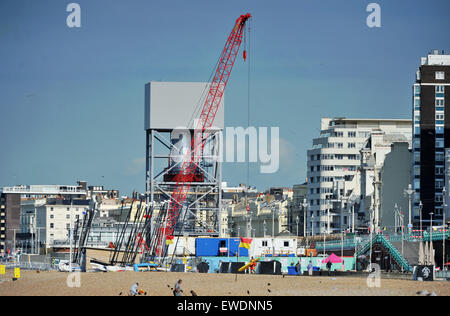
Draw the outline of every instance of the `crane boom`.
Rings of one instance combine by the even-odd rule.
[[[246,23],[252,16],[248,13],[238,18],[229,36],[219,59],[218,65],[208,91],[199,119],[195,125],[194,136],[191,140],[191,151],[187,153],[184,161],[169,203],[167,221],[165,232],[165,236],[173,236],[175,226],[186,198],[196,170],[200,161],[205,144],[205,132],[212,127],[214,120],[222,98],[241,44],[243,39],[244,31]]]

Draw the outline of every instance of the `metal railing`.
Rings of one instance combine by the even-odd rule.
[[[450,271],[436,271],[435,274],[436,278],[444,278],[450,280]]]
[[[50,271],[54,271],[58,270],[58,265],[49,263],[45,263],[27,262],[9,262],[7,263],[3,263],[3,265],[5,265],[6,270],[7,269],[19,268],[23,270],[29,270]]]
[[[442,232],[435,232],[431,233],[424,231],[423,235],[405,234],[402,238],[402,234],[382,234],[388,241],[393,242],[401,242],[402,240],[410,242],[417,242],[421,240],[426,241],[431,241],[429,240],[437,241],[450,238],[450,231],[446,230],[448,231]],[[329,250],[339,249],[343,247],[346,248],[355,248],[355,240],[354,236],[349,238],[344,238],[344,240],[336,240],[321,242],[316,242],[316,250],[331,249]],[[363,243],[369,239],[369,235],[362,235],[356,237],[356,243],[359,244]]]

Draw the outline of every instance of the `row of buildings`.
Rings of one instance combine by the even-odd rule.
[[[201,165],[203,169],[212,168],[216,176],[204,180],[191,190],[196,202],[197,213],[192,217],[190,229],[195,233],[199,220],[204,223],[211,221],[220,224],[214,234],[224,237],[247,236],[258,237],[292,235],[305,236],[339,234],[345,231],[367,233],[369,228],[397,233],[402,226],[421,227],[440,225],[450,218],[448,211],[450,144],[450,100],[450,56],[434,50],[422,59],[412,87],[411,119],[333,118],[322,118],[320,132],[307,153],[307,182],[288,188],[272,188],[263,193],[245,186],[230,187],[221,179],[221,163]],[[91,232],[90,241],[102,244],[114,241],[127,213],[137,211],[137,197],[121,198],[117,190],[106,190],[100,186],[89,186],[82,181],[73,186],[62,185],[20,186],[2,188],[0,198],[0,254],[10,251],[20,242],[33,251],[66,242],[73,223],[81,221],[89,207],[93,196],[99,197],[98,215]],[[173,169],[170,165],[161,172],[147,169],[147,204],[162,204],[171,184],[170,174],[162,181],[152,174],[163,175]],[[161,131],[146,125],[148,161],[153,161],[153,138],[164,139],[159,135],[177,122],[168,122]],[[178,83],[152,83],[159,89],[193,89],[191,95],[204,86]],[[170,134],[172,142],[179,141],[180,134]],[[173,93],[164,95],[164,107]],[[146,97],[146,114],[151,108]],[[223,127],[223,118],[219,118],[219,125]],[[210,181],[212,189],[204,189]],[[159,102],[153,101],[153,109]]]
[[[421,228],[440,225],[449,218],[448,207],[449,180],[450,116],[450,92],[450,56],[438,51],[433,51],[421,60],[421,64],[415,75],[416,79],[412,87],[412,119],[369,119],[325,118],[321,119],[321,131],[319,136],[313,140],[313,146],[308,151],[307,173],[308,179],[307,189],[306,235],[338,233],[346,229],[352,231],[371,228],[395,232],[400,226]]]
[[[70,233],[80,227],[87,212],[95,207],[96,215],[91,227],[88,242],[89,246],[104,247],[116,242],[124,227],[127,235],[133,228],[127,223],[127,217],[134,219],[137,212],[147,204],[135,193],[130,197],[119,197],[118,190],[107,190],[102,186],[87,186],[86,182],[80,181],[75,185],[25,185],[1,188],[0,203],[1,212],[0,255],[11,253],[17,250],[32,254],[41,254],[45,249],[58,248],[65,248],[69,245]],[[293,192],[292,188],[274,188],[262,193],[253,188],[248,188],[244,185],[230,187],[224,181],[222,194],[223,202],[223,210],[220,217],[221,225],[220,237],[249,236],[255,237],[259,236],[270,237],[295,235],[290,218],[292,214],[292,202]],[[163,204],[154,205],[158,212]],[[91,201],[95,195],[96,205]],[[306,184],[304,184],[303,192],[306,192]]]

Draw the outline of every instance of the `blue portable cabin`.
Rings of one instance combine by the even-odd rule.
[[[240,257],[248,257],[249,253],[248,249],[244,248],[239,248],[240,242],[240,238],[211,238],[207,237],[203,238],[200,237],[195,240],[196,250],[196,257],[211,257],[216,256],[231,257],[238,256],[238,251]],[[225,248],[228,250],[225,252],[220,252],[220,248]]]

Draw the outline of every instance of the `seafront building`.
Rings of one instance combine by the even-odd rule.
[[[62,243],[68,243],[70,229],[75,227],[77,223],[81,224],[85,214],[90,207],[91,198],[95,196],[98,202],[98,217],[108,217],[110,212],[120,209],[119,190],[105,190],[103,186],[87,186],[86,181],[78,181],[76,185],[22,185],[0,188],[0,255],[14,252],[18,250],[34,254],[39,254],[41,249],[46,249]]]
[[[307,194],[308,209],[306,221],[308,235],[331,234],[349,230],[353,231],[359,227],[366,227],[369,223],[369,211],[377,213],[379,226],[380,188],[376,185],[381,181],[379,177],[384,158],[390,150],[392,143],[401,142],[411,143],[411,121],[406,119],[362,119],[340,118],[322,118],[320,136],[314,139],[312,148],[307,151],[307,175],[308,179]]]
[[[443,218],[444,199],[443,192],[445,184],[445,149],[450,147],[450,56],[436,50],[421,59],[421,64],[416,73],[416,78],[413,88],[413,103],[412,110],[414,122],[413,129],[414,140],[413,145],[414,156],[413,165],[413,188],[415,192],[414,203],[414,210],[416,226],[421,222],[425,226],[429,226],[432,218],[434,223],[441,226]],[[447,184],[447,194],[449,188]]]

